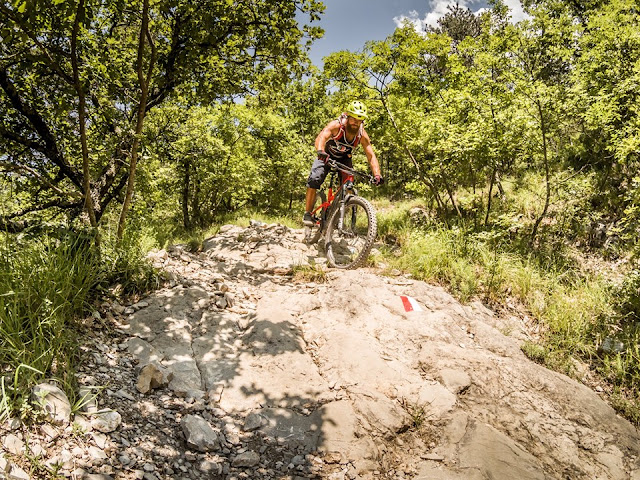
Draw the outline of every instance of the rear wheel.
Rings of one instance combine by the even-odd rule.
[[[330,266],[342,269],[353,269],[364,265],[373,246],[377,231],[376,215],[372,205],[362,197],[352,196],[345,205],[344,214],[342,225],[339,225],[340,219],[340,208],[336,208],[328,220],[326,239],[326,254]]]

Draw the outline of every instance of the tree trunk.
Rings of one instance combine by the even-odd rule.
[[[539,99],[536,102],[540,119],[540,123],[543,145],[543,158],[545,171],[546,191],[545,204],[542,212],[536,221],[531,233],[530,245],[533,245],[538,231],[539,226],[547,213],[550,202],[550,171],[548,159],[546,133],[546,124],[544,119],[542,106]]]
[[[84,206],[88,215],[91,227],[97,228],[97,222],[91,192],[91,180],[89,168],[89,159],[87,141],[85,113],[86,107],[86,99],[85,92],[80,80],[77,49],[77,39],[79,30],[80,20],[85,16],[85,9],[84,0],[79,1],[73,28],[71,43],[71,58],[72,62],[74,87],[78,96],[78,118],[82,155],[83,184]],[[99,245],[99,236],[96,236],[96,244]]]
[[[454,197],[453,192],[445,176],[442,176],[442,180],[444,184],[452,205],[456,211],[458,217],[461,219],[462,215],[456,202],[455,201]]]
[[[139,37],[137,60],[137,70],[138,78],[141,90],[140,95],[140,99],[138,107],[135,134],[131,149],[131,155],[127,185],[125,197],[122,207],[117,230],[117,238],[119,242],[123,237],[127,213],[130,206],[134,188],[137,163],[137,153],[143,126],[150,83],[156,55],[156,50],[149,33],[149,18],[148,14],[149,6],[149,0],[143,0],[142,20]],[[149,63],[146,80],[144,77],[143,66],[145,42],[145,38],[148,39],[151,50],[151,57]]]
[[[488,194],[487,210],[486,213],[484,223],[485,226],[488,226],[490,212],[491,208],[492,200],[492,192],[494,185],[496,177],[497,167],[494,167],[490,181],[490,184]]]
[[[202,213],[200,198],[201,190],[201,185],[199,177],[197,173],[194,168],[194,192],[192,206],[193,218],[195,222],[198,226],[203,226],[204,222],[203,220]]]
[[[191,230],[191,224],[189,212],[190,181],[190,165],[188,160],[184,160],[183,163],[184,173],[184,177],[182,191],[182,200],[181,198],[183,217],[183,225],[186,230]]]

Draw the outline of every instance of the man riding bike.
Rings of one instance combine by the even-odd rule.
[[[361,143],[366,155],[375,180],[375,185],[381,185],[384,181],[381,175],[379,164],[371,144],[370,139],[364,128],[363,122],[367,117],[367,109],[363,102],[356,100],[350,103],[346,110],[339,118],[328,123],[319,134],[315,141],[315,147],[317,151],[317,159],[313,162],[307,184],[305,211],[303,218],[303,224],[311,226],[315,223],[312,213],[316,197],[316,192],[321,186],[330,170],[328,163],[330,158],[348,167],[352,168],[352,155],[355,148]]]

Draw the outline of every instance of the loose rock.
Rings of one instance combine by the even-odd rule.
[[[68,424],[70,420],[71,410],[71,405],[65,393],[57,386],[46,383],[42,383],[33,387],[32,394],[32,399],[41,406],[47,417],[50,421],[60,424]]]
[[[150,363],[142,368],[138,377],[136,387],[139,392],[145,394],[153,389],[167,386],[174,376],[166,371],[166,370],[155,363]]]
[[[243,426],[243,431],[250,432],[256,430],[266,424],[266,420],[263,416],[258,413],[252,412],[247,416]]]
[[[14,434],[9,434],[4,440],[3,445],[5,450],[15,455],[20,455],[24,454],[24,450],[25,446],[24,442]]]
[[[185,437],[188,445],[202,452],[216,451],[221,448],[219,435],[204,418],[194,415],[187,415],[181,422]]]
[[[260,461],[260,456],[258,453],[251,451],[247,451],[236,456],[232,463],[234,467],[239,467],[244,468],[253,467],[257,465]]]
[[[31,478],[28,473],[23,470],[23,469],[16,465],[13,465],[8,475],[8,480],[30,480]]]
[[[95,414],[94,418],[92,420],[91,424],[93,428],[101,432],[106,433],[112,432],[118,428],[121,423],[122,419],[121,415],[115,411],[103,411]]]

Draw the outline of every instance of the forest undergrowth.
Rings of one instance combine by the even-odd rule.
[[[94,237],[88,234],[61,230],[38,234],[4,235],[0,236],[0,423],[10,417],[32,420],[39,417],[30,400],[30,393],[33,386],[46,379],[54,379],[70,398],[75,402],[77,389],[75,371],[78,358],[78,336],[84,332],[83,320],[88,317],[99,318],[100,301],[106,296],[117,298],[148,290],[159,285],[160,277],[144,257],[151,246],[148,238],[130,232],[119,243],[111,231],[105,229],[97,249]]]

